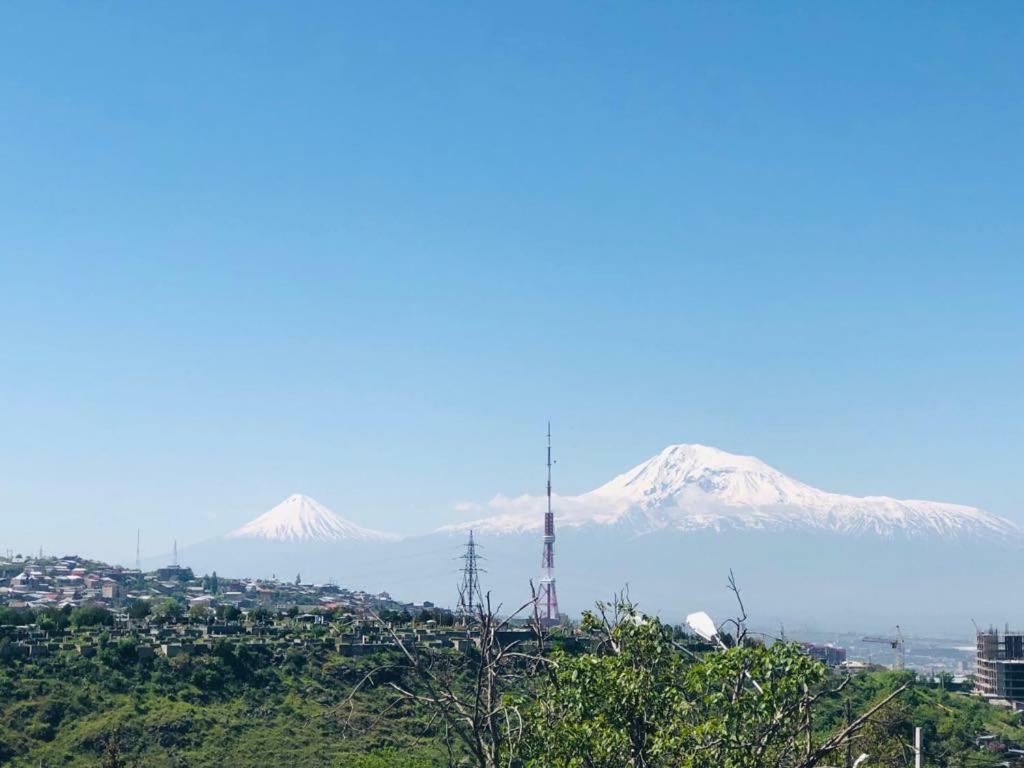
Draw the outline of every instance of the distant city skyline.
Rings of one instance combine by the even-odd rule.
[[[1021,178],[1023,8],[1015,4],[752,8],[712,5],[636,7],[627,14],[580,5],[489,10],[473,6],[318,7],[305,14],[258,2],[242,17],[228,5],[8,7],[0,11],[0,402],[0,549],[71,551],[131,564],[140,527],[143,559],[232,530],[298,492],[364,526],[409,534],[460,521],[495,495],[544,494],[546,422],[552,421],[556,494],[588,491],[673,443],[699,443],[757,457],[793,477],[827,491],[975,505],[1024,525],[1017,465],[1024,436]]]

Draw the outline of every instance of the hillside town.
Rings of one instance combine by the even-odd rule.
[[[372,594],[346,589],[333,584],[305,584],[298,575],[293,583],[274,580],[223,578],[214,573],[197,578],[191,568],[175,564],[149,571],[107,564],[73,555],[58,557],[0,557],[0,603],[13,608],[72,608],[82,605],[102,606],[116,611],[136,602],[152,602],[171,597],[188,609],[195,607],[231,606],[242,609],[300,606],[310,608],[345,609],[360,613],[366,610],[415,609],[416,605],[395,602],[387,593]]]
[[[213,574],[198,576],[188,567],[174,564],[146,572],[70,555],[57,557],[0,557],[0,664],[39,663],[60,653],[91,658],[113,647],[142,663],[161,657],[176,662],[211,657],[221,643],[258,651],[274,664],[286,665],[299,654],[334,654],[342,658],[368,657],[396,650],[397,646],[435,651],[470,652],[479,641],[465,615],[428,602],[408,604],[385,593],[372,594],[331,584],[306,584],[298,577],[293,581],[227,578]],[[1001,635],[992,629],[978,634],[979,679],[974,695],[1015,713],[1024,709],[1024,695],[1014,674],[1022,656],[1020,633]],[[807,655],[839,674],[855,674],[884,669],[882,665],[847,659],[846,649],[833,645],[804,642],[798,644]],[[1024,752],[1018,744],[994,733],[977,735],[975,748],[981,753],[1004,758],[1003,766],[1017,765]],[[564,647],[584,648],[585,640],[578,625],[565,621],[559,639]],[[500,643],[532,641],[532,630],[521,622],[502,631]],[[970,685],[956,684],[951,675],[940,683],[952,690],[970,691]]]
[[[149,572],[109,565],[75,556],[47,558],[7,558],[0,561],[0,623],[0,656],[31,658],[63,651],[93,654],[98,643],[131,636],[137,640],[140,657],[158,654],[171,657],[207,648],[217,639],[230,638],[238,642],[263,645],[318,644],[346,656],[367,655],[394,645],[395,639],[438,648],[464,648],[468,638],[465,627],[455,628],[453,614],[429,603],[400,603],[386,593],[372,594],[331,584],[320,585],[251,579],[225,579],[214,574],[198,577],[187,567],[172,565]],[[344,631],[327,632],[327,618],[338,620]]]
[[[205,638],[230,637],[249,642],[263,642],[274,637],[291,640],[325,635],[324,625],[342,620],[347,631],[330,636],[338,652],[344,655],[364,655],[394,644],[392,629],[402,638],[439,647],[461,648],[467,636],[464,610],[447,608],[430,601],[417,603],[398,600],[386,592],[372,593],[333,584],[305,584],[299,575],[292,581],[224,577],[215,573],[197,576],[191,568],[174,563],[151,571],[108,564],[74,555],[29,557],[8,555],[0,558],[0,636],[8,641],[3,653],[30,656],[65,649],[62,640],[71,632],[71,617],[96,608],[110,615],[98,623],[111,636],[142,635],[157,653],[178,654]],[[978,692],[994,702],[1015,709],[1024,708],[1024,690],[1016,671],[1022,657],[1019,633],[1002,638],[992,629],[978,633]],[[904,639],[893,640],[894,654],[891,665],[849,656],[848,649],[832,643],[797,641],[807,655],[831,669],[855,672],[904,666]],[[962,687],[972,679],[961,661],[955,670],[936,667],[933,660],[922,654],[930,663],[919,671],[947,675],[950,683]],[[513,620],[510,638],[526,631],[526,619]],[[565,618],[562,634],[568,636],[579,629]],[[474,570],[459,590],[473,589]],[[78,633],[75,650],[91,633]],[[94,622],[79,620],[80,629]],[[60,615],[64,620],[46,621]]]

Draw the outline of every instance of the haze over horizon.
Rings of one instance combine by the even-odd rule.
[[[1019,99],[1024,10],[1017,6],[906,6],[751,8],[739,15],[726,6],[638,7],[625,14],[578,5],[510,9],[324,6],[303,18],[267,3],[241,18],[221,5],[183,5],[173,9],[17,6],[0,11],[0,147],[0,401],[5,405],[0,440],[0,548],[65,550],[128,563],[141,526],[144,558],[230,531],[299,491],[366,527],[412,533],[468,519],[470,503],[544,491],[544,423],[553,420],[558,493],[587,492],[673,443],[699,443],[757,457],[802,482],[833,492],[971,504],[1024,525],[1017,465],[1024,436],[1021,178],[1024,106]]]

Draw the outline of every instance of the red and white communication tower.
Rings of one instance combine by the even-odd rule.
[[[542,570],[537,597],[540,622],[548,626],[560,623],[554,572],[554,545],[555,539],[554,520],[551,502],[552,489],[551,478],[552,461],[551,454],[551,437],[550,422],[548,422],[547,469],[547,508],[545,513],[542,561]]]

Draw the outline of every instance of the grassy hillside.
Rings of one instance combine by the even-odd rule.
[[[382,658],[354,660],[297,649],[276,660],[267,653],[222,642],[208,657],[137,660],[131,642],[104,647],[93,659],[64,653],[33,663],[19,661],[0,668],[0,764],[18,766],[177,766],[350,766],[354,768],[427,767],[445,764],[433,727],[420,716],[393,702],[383,689],[371,685],[353,698],[350,692],[366,671],[387,661]]]
[[[33,661],[8,659],[0,663],[0,764],[30,768],[45,766],[131,768],[264,766],[273,767],[431,768],[450,764],[435,721],[392,696],[387,683],[402,674],[396,657],[346,658],[329,651],[296,646],[284,653],[220,640],[207,655],[139,658],[133,640],[105,643],[94,657],[65,652]],[[929,766],[996,766],[1001,759],[975,746],[978,734],[993,733],[1003,742],[1024,743],[1019,717],[968,695],[915,681],[892,708],[862,734],[853,749],[871,753],[876,765],[905,765],[913,725],[924,726]],[[842,723],[846,698],[858,712],[913,676],[909,673],[876,672],[855,678],[841,695],[818,703],[814,727],[824,733]],[[353,691],[371,670],[379,670],[354,695]]]
[[[881,699],[900,684],[911,680],[911,685],[863,734],[853,745],[855,755],[863,751],[873,756],[867,765],[913,765],[912,752],[909,747],[915,725],[922,727],[926,756],[925,765],[952,768],[963,766],[998,766],[1008,758],[977,746],[977,737],[983,734],[995,735],[1002,744],[1024,744],[1024,728],[1019,715],[965,692],[947,690],[940,685],[918,681],[912,672],[877,672],[856,676],[840,696],[820,703],[817,712],[819,728],[825,729],[838,727],[843,721],[843,703],[848,698],[854,711],[861,711],[870,703]]]

